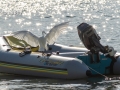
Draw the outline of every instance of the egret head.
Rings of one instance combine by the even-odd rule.
[[[42,31],[42,36],[46,37],[45,36],[46,32],[44,31]]]

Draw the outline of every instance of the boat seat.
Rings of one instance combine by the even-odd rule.
[[[23,40],[20,40],[16,38],[15,38],[12,36],[3,36],[6,41],[13,50],[24,50],[25,46],[24,48],[25,45],[26,47],[29,46],[31,47],[31,51],[33,52],[37,52],[39,48],[39,46],[35,47],[32,47],[31,45],[27,44],[28,43]]]

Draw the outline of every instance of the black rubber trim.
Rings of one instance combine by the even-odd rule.
[[[92,74],[90,70],[87,70],[86,73],[87,76],[92,76]]]

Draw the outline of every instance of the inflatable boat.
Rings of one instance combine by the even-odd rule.
[[[27,47],[23,47],[21,43],[18,43],[22,41],[15,39],[17,38],[15,38],[11,36],[5,35],[0,37],[0,72],[3,73],[15,74],[24,75],[36,76],[54,78],[71,79],[85,78],[85,77],[89,76],[90,72],[89,68],[80,60],[76,58],[72,58],[74,57],[74,55],[76,56],[81,54],[85,52],[84,51],[88,50],[86,49],[74,47],[71,47],[58,44],[50,45],[50,48],[54,48],[43,53],[38,51],[38,47],[30,47],[32,48]],[[65,52],[71,52],[75,53],[73,55],[72,53],[73,57],[69,57],[67,57],[71,55],[70,54],[64,54],[64,58],[62,55],[60,56],[56,54],[59,54]],[[25,44],[26,44],[23,40],[22,42]],[[55,51],[59,51],[59,53],[57,52]],[[55,53],[52,53],[53,52]]]
[[[85,45],[86,49],[84,48],[77,47],[73,47],[57,44],[48,45],[48,50],[44,51],[39,51],[39,46],[35,47],[31,46],[26,42],[24,40],[20,40],[10,35],[5,35],[0,37],[0,72],[3,73],[17,74],[24,75],[36,76],[53,78],[72,79],[87,78],[85,77],[101,74],[107,75],[120,74],[120,70],[117,68],[120,68],[120,60],[119,53],[116,54],[116,52],[113,47],[108,46],[104,46],[99,42],[100,38],[93,27],[90,25],[86,23],[82,23],[77,27],[79,36],[84,45]]]

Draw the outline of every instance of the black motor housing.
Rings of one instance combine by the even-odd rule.
[[[104,51],[104,47],[100,44],[99,40],[101,39],[97,33],[96,32],[94,28],[90,25],[86,23],[84,23],[80,24],[77,28],[78,32],[78,34],[81,40],[87,49],[92,50],[94,48],[101,49],[99,50],[103,52]]]

